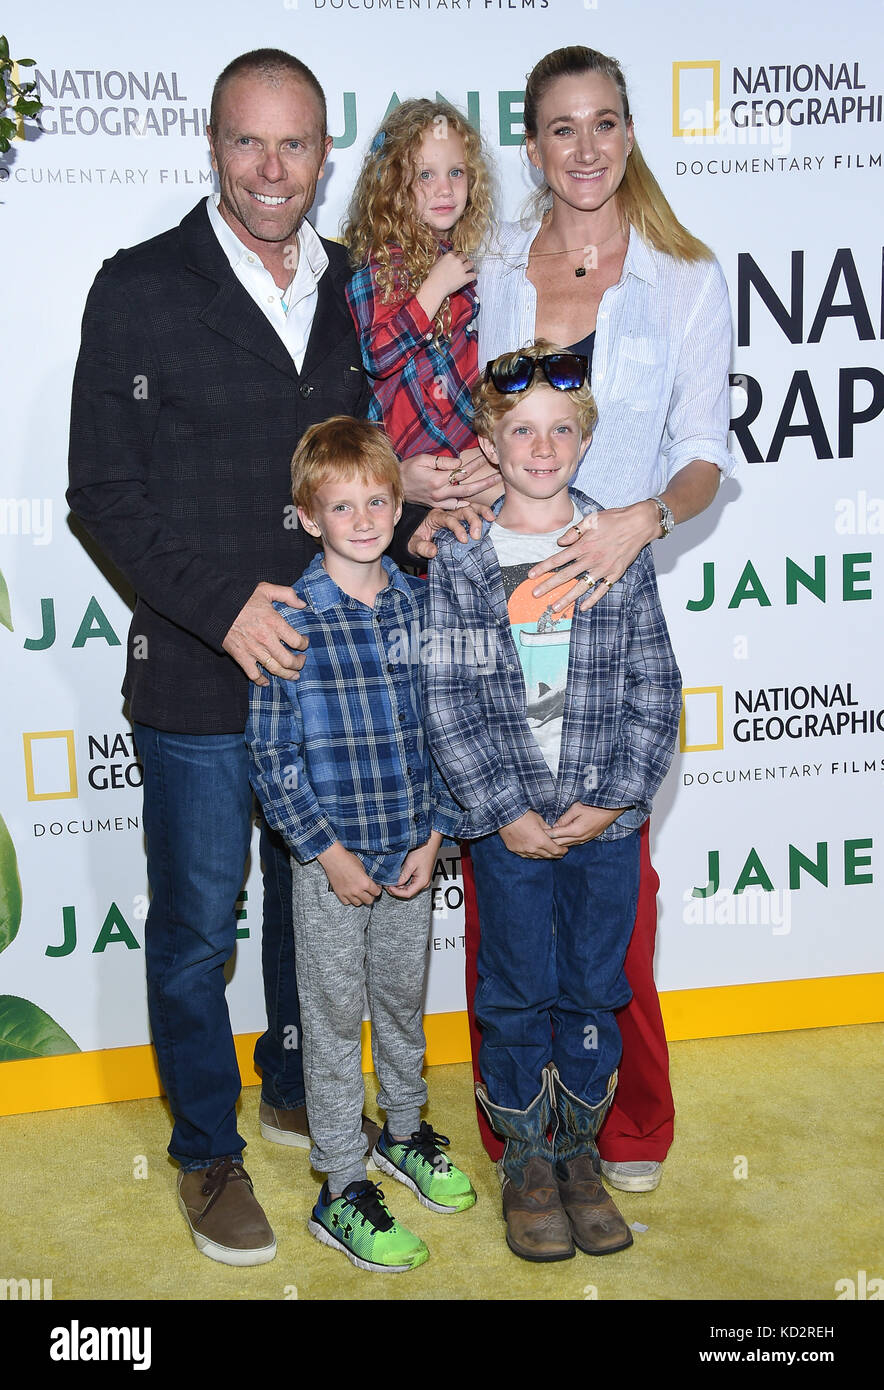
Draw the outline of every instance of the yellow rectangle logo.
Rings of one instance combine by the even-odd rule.
[[[720,60],[678,62],[673,62],[673,136],[678,137],[690,137],[709,136],[716,134],[719,122],[720,100]]]
[[[41,732],[23,732],[23,738],[27,799],[33,801],[78,798],[77,773],[73,730]]]
[[[717,751],[724,748],[723,686],[684,688],[679,727],[679,746],[681,752]]]

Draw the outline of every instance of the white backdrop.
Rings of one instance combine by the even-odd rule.
[[[140,33],[120,24],[117,4],[50,4],[10,17],[13,54],[36,58],[46,131],[0,158],[5,393],[0,567],[9,591],[9,614],[0,606],[3,672],[0,811],[12,840],[0,843],[0,949],[12,934],[15,859],[24,889],[21,927],[0,961],[0,992],[37,1003],[85,1050],[147,1042],[142,951],[147,896],[137,767],[119,693],[129,608],[70,528],[64,501],[69,394],[84,299],[102,259],[175,223],[213,187],[203,130],[213,77],[235,53],[266,44],[288,48],[312,66],[326,90],[335,149],[312,217],[321,233],[335,235],[366,144],[392,101],[437,91],[479,119],[500,176],[502,215],[514,216],[532,185],[519,144],[524,74],[543,53],[564,43],[589,43],[623,61],[642,150],[682,220],[715,249],[729,282],[735,317],[733,449],[743,465],[710,510],[655,548],[663,597],[686,687],[684,743],[655,809],[652,846],[662,882],[658,980],[661,990],[880,971],[880,855],[884,722],[880,669],[882,484],[882,178],[884,59],[877,11],[864,0],[787,0],[775,14],[766,0],[746,0],[736,12],[682,2],[661,8],[647,0],[259,0],[247,7],[196,0],[186,7],[156,0]],[[439,863],[427,1008],[440,1013],[463,1008],[462,907],[454,853]],[[260,881],[253,861],[229,997],[235,1032],[264,1027],[260,980]],[[16,1014],[23,1051],[11,1049],[0,1006],[0,1057],[40,1050],[31,1016]]]

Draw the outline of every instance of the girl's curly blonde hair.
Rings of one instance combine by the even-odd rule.
[[[458,134],[463,144],[469,189],[466,210],[450,234],[453,251],[474,256],[483,240],[491,220],[491,182],[479,134],[449,102],[410,98],[390,113],[370,144],[353,194],[342,236],[355,269],[365,266],[372,257],[378,262],[376,282],[385,303],[403,299],[421,287],[439,255],[437,234],[416,217],[412,186],[418,172],[421,143],[428,128]],[[450,328],[450,304],[446,297],[434,320],[437,339],[446,336]],[[391,257],[390,244],[401,247],[401,260]]]

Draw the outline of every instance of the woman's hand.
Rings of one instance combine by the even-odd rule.
[[[534,588],[534,596],[541,596],[570,582],[571,586],[553,605],[553,611],[558,612],[580,599],[580,612],[589,610],[625,572],[644,546],[660,534],[659,510],[653,501],[642,501],[623,508],[614,508],[591,513],[560,537],[559,544],[566,553],[559,552],[533,566],[527,577],[540,580],[552,571],[558,571]],[[591,588],[583,576],[588,572],[598,582]]]
[[[500,488],[500,475],[484,458],[479,449],[472,449],[459,457],[449,455],[421,453],[400,461],[400,471],[407,501],[425,506],[456,508],[496,483]]]
[[[490,508],[479,503],[453,511],[437,508],[430,511],[409,539],[408,550],[417,557],[428,560],[435,557],[438,550],[432,539],[435,533],[444,529],[450,530],[458,540],[464,543],[470,538],[478,539],[481,533],[483,519],[490,521],[494,519],[494,514]]]

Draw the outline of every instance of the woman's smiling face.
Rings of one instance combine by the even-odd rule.
[[[543,174],[555,200],[559,200],[576,211],[595,212],[614,197],[625,173],[628,155],[634,141],[632,120],[625,121],[620,95],[614,81],[601,74],[588,71],[578,75],[560,77],[549,84],[538,104],[536,135],[526,137],[529,159]]]

